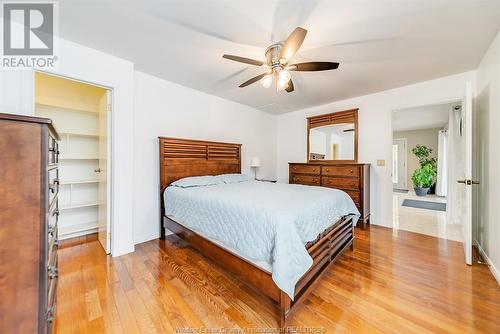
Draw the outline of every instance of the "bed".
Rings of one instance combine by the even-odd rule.
[[[357,219],[358,211],[348,195],[339,190],[299,185],[278,184],[249,180],[234,174],[241,173],[241,144],[235,144],[160,137],[160,230],[161,238],[165,238],[165,228],[178,235],[203,254],[277,302],[280,326],[285,327],[289,316],[295,307],[313,287],[313,283],[330,263],[334,262],[343,251],[353,247],[354,234],[353,229]],[[204,176],[203,180],[211,180],[207,184],[183,187],[178,186],[186,177]],[[224,176],[207,176],[229,174],[229,179]]]

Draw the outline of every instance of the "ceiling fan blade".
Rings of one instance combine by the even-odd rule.
[[[288,37],[280,51],[280,58],[285,59],[287,63],[294,54],[298,51],[302,44],[308,31],[298,26]]]
[[[294,71],[322,71],[336,69],[339,67],[339,63],[335,62],[305,62],[303,63],[291,64],[289,70]]]
[[[290,79],[286,88],[285,87],[285,91],[289,93],[294,91],[294,85],[291,79]]]
[[[246,81],[240,85],[238,86],[241,88],[245,87],[256,82],[260,80],[265,76],[269,74],[269,73],[265,72],[267,73],[263,73]]]
[[[257,66],[261,66],[265,64],[263,61],[260,61],[247,58],[238,56],[224,54],[223,57],[224,58],[235,61],[248,64]]]

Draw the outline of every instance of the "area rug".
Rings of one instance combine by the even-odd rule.
[[[446,211],[446,203],[442,203],[426,201],[409,199],[404,199],[402,206],[412,207],[416,208],[432,210],[439,211]]]

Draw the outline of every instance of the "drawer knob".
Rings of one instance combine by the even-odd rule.
[[[293,170],[297,170],[297,166],[296,168],[294,165]]]
[[[329,169],[327,167],[326,172],[329,172]]]
[[[49,279],[53,279],[58,278],[58,269],[57,267],[49,266],[48,269],[48,275]]]
[[[49,233],[52,237],[54,235],[55,231],[55,226],[51,225],[50,225],[48,229],[48,235]]]
[[[54,306],[50,306],[47,311],[46,314],[46,321],[50,323],[54,321],[54,310],[55,312]]]
[[[350,173],[353,173],[353,170],[351,168]]]

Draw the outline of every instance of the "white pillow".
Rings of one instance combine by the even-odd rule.
[[[184,188],[192,187],[207,186],[219,184],[223,184],[222,180],[221,180],[214,176],[197,176],[193,177],[188,177],[180,179],[170,184],[173,186]]]
[[[251,181],[253,179],[247,175],[243,174],[238,174],[234,173],[236,174],[221,174],[216,177],[226,184],[243,182]]]

